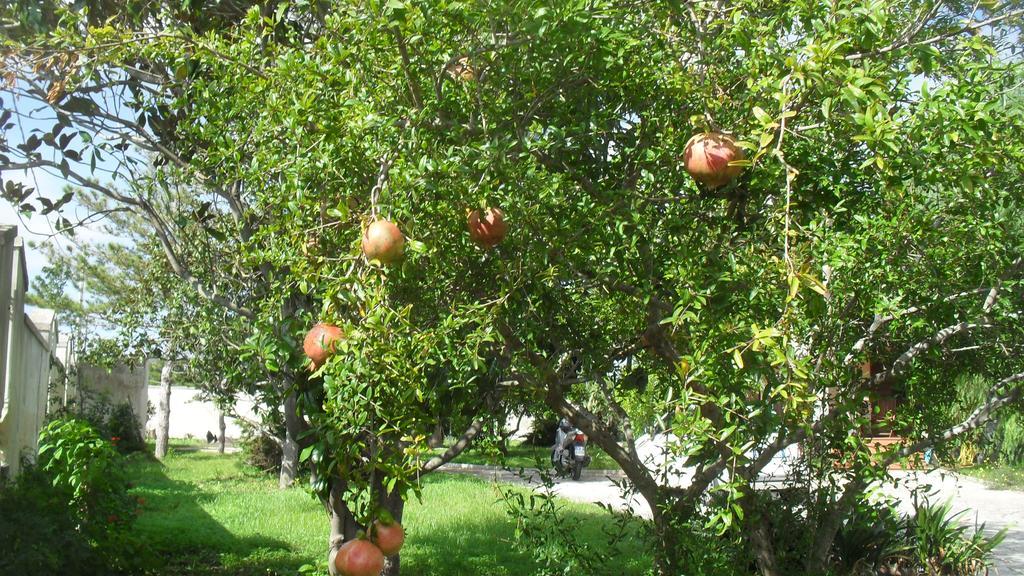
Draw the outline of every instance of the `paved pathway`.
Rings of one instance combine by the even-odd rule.
[[[973,524],[985,523],[987,531],[994,532],[1005,527],[1008,531],[1006,538],[996,551],[994,576],[1024,576],[1024,492],[989,488],[979,481],[940,470],[928,473],[920,472],[896,472],[899,485],[884,487],[885,492],[897,497],[903,512],[912,511],[911,487],[917,486],[933,493],[932,502],[941,502],[953,497],[955,512],[966,509],[972,510],[962,517],[963,521]],[[650,519],[651,513],[646,503],[638,499],[628,503],[622,498],[618,488],[606,474],[621,478],[621,472],[586,470],[582,480],[575,482],[567,478],[557,480],[553,491],[563,497],[574,501],[609,504],[621,510],[628,509],[638,516]],[[504,482],[532,485],[538,488],[542,485],[535,476],[526,478],[499,468],[484,466],[450,464],[442,468],[447,471],[472,474],[482,478]]]

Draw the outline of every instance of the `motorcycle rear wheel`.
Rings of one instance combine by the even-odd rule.
[[[572,468],[572,480],[576,481],[580,480],[583,467],[582,461],[574,461]]]

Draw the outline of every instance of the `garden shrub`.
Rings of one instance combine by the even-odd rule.
[[[992,550],[1005,538],[1006,529],[1001,530],[989,538],[984,535],[984,524],[977,526],[973,532],[968,532],[969,527],[960,521],[966,510],[952,514],[952,500],[937,505],[926,501],[915,506],[915,514],[906,520],[906,537],[909,550],[908,559],[919,571],[929,574],[948,574],[956,576],[970,576],[987,574]]]
[[[1024,418],[1020,414],[1012,413],[1000,420],[996,433],[995,442],[998,460],[1002,463],[1012,465],[1024,465]]]
[[[49,415],[50,419],[66,419],[71,418],[86,422],[104,438],[110,441],[123,454],[134,452],[145,452],[149,450],[137,419],[137,415],[129,401],[123,401],[117,404],[112,403],[108,394],[85,391],[83,400],[57,409]],[[147,404],[146,417],[152,416],[154,409],[152,404]]]
[[[133,452],[142,452],[148,449],[132,405],[128,402],[124,402],[111,408],[106,419],[106,429],[108,437],[121,454]]]
[[[926,500],[915,504],[915,513],[910,516],[899,516],[891,506],[884,504],[873,505],[863,504],[857,508],[837,534],[833,547],[833,566],[837,574],[861,575],[890,574],[939,574],[953,576],[979,576],[988,572],[993,549],[1005,538],[1005,529],[990,536],[985,536],[984,523],[973,530],[960,521],[965,511],[953,513],[951,501],[935,505]]]
[[[243,461],[247,464],[267,473],[276,473],[280,468],[282,456],[282,451],[280,445],[261,431],[243,424],[239,443]],[[283,429],[280,436],[284,436]]]
[[[136,501],[128,492],[128,483],[124,475],[124,458],[89,422],[66,417],[53,420],[40,431],[38,465],[27,467],[19,477],[0,491],[0,574],[120,575],[141,573],[146,563],[145,550],[130,532],[137,508]]]
[[[23,575],[61,574],[72,576],[102,573],[103,561],[93,550],[88,538],[78,529],[77,518],[68,505],[66,494],[51,485],[50,478],[29,465],[16,480],[0,487],[0,574]]]
[[[554,444],[555,438],[555,434],[558,424],[558,417],[551,414],[544,414],[535,416],[530,431],[524,438],[523,443],[534,446],[550,447]]]

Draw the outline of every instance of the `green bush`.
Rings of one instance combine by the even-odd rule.
[[[907,519],[906,534],[910,559],[919,569],[929,574],[948,574],[958,576],[970,576],[986,574],[992,550],[1005,538],[1005,528],[989,538],[984,536],[984,523],[968,534],[969,527],[959,522],[966,510],[952,514],[952,501],[934,505],[926,501],[916,505],[915,515]]]
[[[833,548],[833,566],[837,574],[864,575],[886,573],[942,575],[955,576],[978,576],[987,573],[993,549],[1004,539],[1005,529],[987,538],[984,533],[984,524],[972,530],[960,521],[965,511],[952,513],[952,502],[933,504],[926,500],[915,504],[915,513],[911,516],[899,517],[893,508],[885,504],[873,505],[862,504],[848,519],[837,535]]]
[[[88,391],[83,393],[85,400],[56,410],[50,416],[51,420],[71,418],[86,422],[104,438],[110,441],[123,454],[134,452],[148,452],[149,448],[138,423],[137,416],[130,402],[124,401],[114,405],[106,393],[100,394]],[[146,416],[152,416],[153,406],[148,404]]]
[[[893,507],[885,504],[873,504],[861,501],[837,533],[833,543],[832,556],[833,566],[838,574],[878,574],[878,567],[887,565],[892,558],[905,556],[910,548],[906,541],[906,519],[899,516]]]
[[[281,467],[282,451],[280,445],[260,431],[243,425],[241,437],[239,443],[241,450],[243,461],[247,464],[267,473],[277,473]]]
[[[62,504],[74,520],[76,530],[88,541],[93,552],[102,559],[108,573],[130,573],[138,559],[129,531],[137,510],[137,502],[128,492],[128,482],[124,473],[126,460],[111,443],[100,436],[100,432],[86,421],[73,418],[51,420],[40,433],[38,455],[38,470],[48,482],[54,498]]]
[[[550,447],[554,444],[556,431],[559,419],[551,413],[535,416],[530,431],[524,438],[524,443],[533,446]]]
[[[134,452],[142,452],[148,450],[145,440],[143,436],[134,410],[129,402],[124,402],[111,408],[106,419],[105,428],[109,438],[119,452],[123,454]]]
[[[51,484],[50,478],[36,469],[28,467],[15,481],[0,487],[0,574],[11,575],[19,574],[28,575],[61,574],[72,576],[102,573],[103,561],[93,550],[88,538],[77,529],[77,519],[67,504],[67,496]]]
[[[1001,419],[997,428],[995,436],[995,445],[999,462],[1010,465],[1024,465],[1024,418],[1020,414],[1012,413]]]

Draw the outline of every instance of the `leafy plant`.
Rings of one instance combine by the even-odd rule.
[[[127,481],[123,475],[124,459],[109,441],[103,439],[95,428],[85,421],[74,419],[59,419],[50,422],[40,432],[38,454],[40,471],[44,473],[56,490],[66,496],[68,505],[78,522],[79,529],[91,537],[101,539],[111,527],[126,526],[132,521],[134,510],[133,501],[127,493]]]
[[[29,467],[16,481],[0,490],[0,574],[38,574],[57,573],[75,575],[110,574],[114,575],[138,573],[145,569],[150,555],[130,531],[138,505],[128,492],[128,484],[124,475],[125,459],[88,422],[71,418],[59,418],[46,425],[40,433],[37,467]]]
[[[267,473],[276,472],[281,464],[282,452],[280,444],[265,433],[243,423],[241,437],[239,442],[242,454],[243,461],[250,466]]]
[[[895,508],[887,503],[873,504],[862,500],[844,523],[841,529],[837,532],[832,551],[833,568],[841,574],[874,574],[879,566],[887,564],[893,557],[902,557],[910,549],[905,540],[906,530],[906,519],[900,516]]]
[[[112,407],[106,421],[106,428],[109,439],[121,454],[132,452],[142,452],[147,450],[147,446],[138,422],[138,418],[130,402],[123,402]]]
[[[1024,417],[1016,413],[1012,413],[1000,420],[996,433],[995,444],[998,460],[1003,463],[1011,465],[1017,465],[1024,464]]]
[[[607,560],[608,548],[599,549],[583,540],[579,535],[581,521],[567,516],[557,501],[553,491],[554,479],[548,471],[549,465],[538,457],[535,463],[541,486],[539,490],[527,491],[511,486],[499,488],[508,513],[516,523],[514,544],[518,549],[532,554],[542,568],[536,574],[546,576],[585,574],[603,574],[608,564]],[[610,534],[609,546],[613,547],[621,537],[621,531],[617,534]],[[520,474],[527,474],[526,469],[519,469]]]
[[[67,501],[66,493],[52,485],[51,478],[36,468],[30,466],[25,468],[16,480],[0,487],[0,574],[65,574],[72,576],[102,573],[103,561],[94,551],[87,536],[78,529],[79,521]]]
[[[986,572],[992,550],[1002,542],[1006,534],[1005,528],[990,536],[984,534],[985,524],[975,527],[973,532],[968,533],[969,527],[961,521],[967,510],[952,513],[952,500],[934,505],[926,500],[915,505],[915,514],[906,520],[906,536],[908,548],[908,558],[920,570],[929,575],[943,575],[970,576]]]

